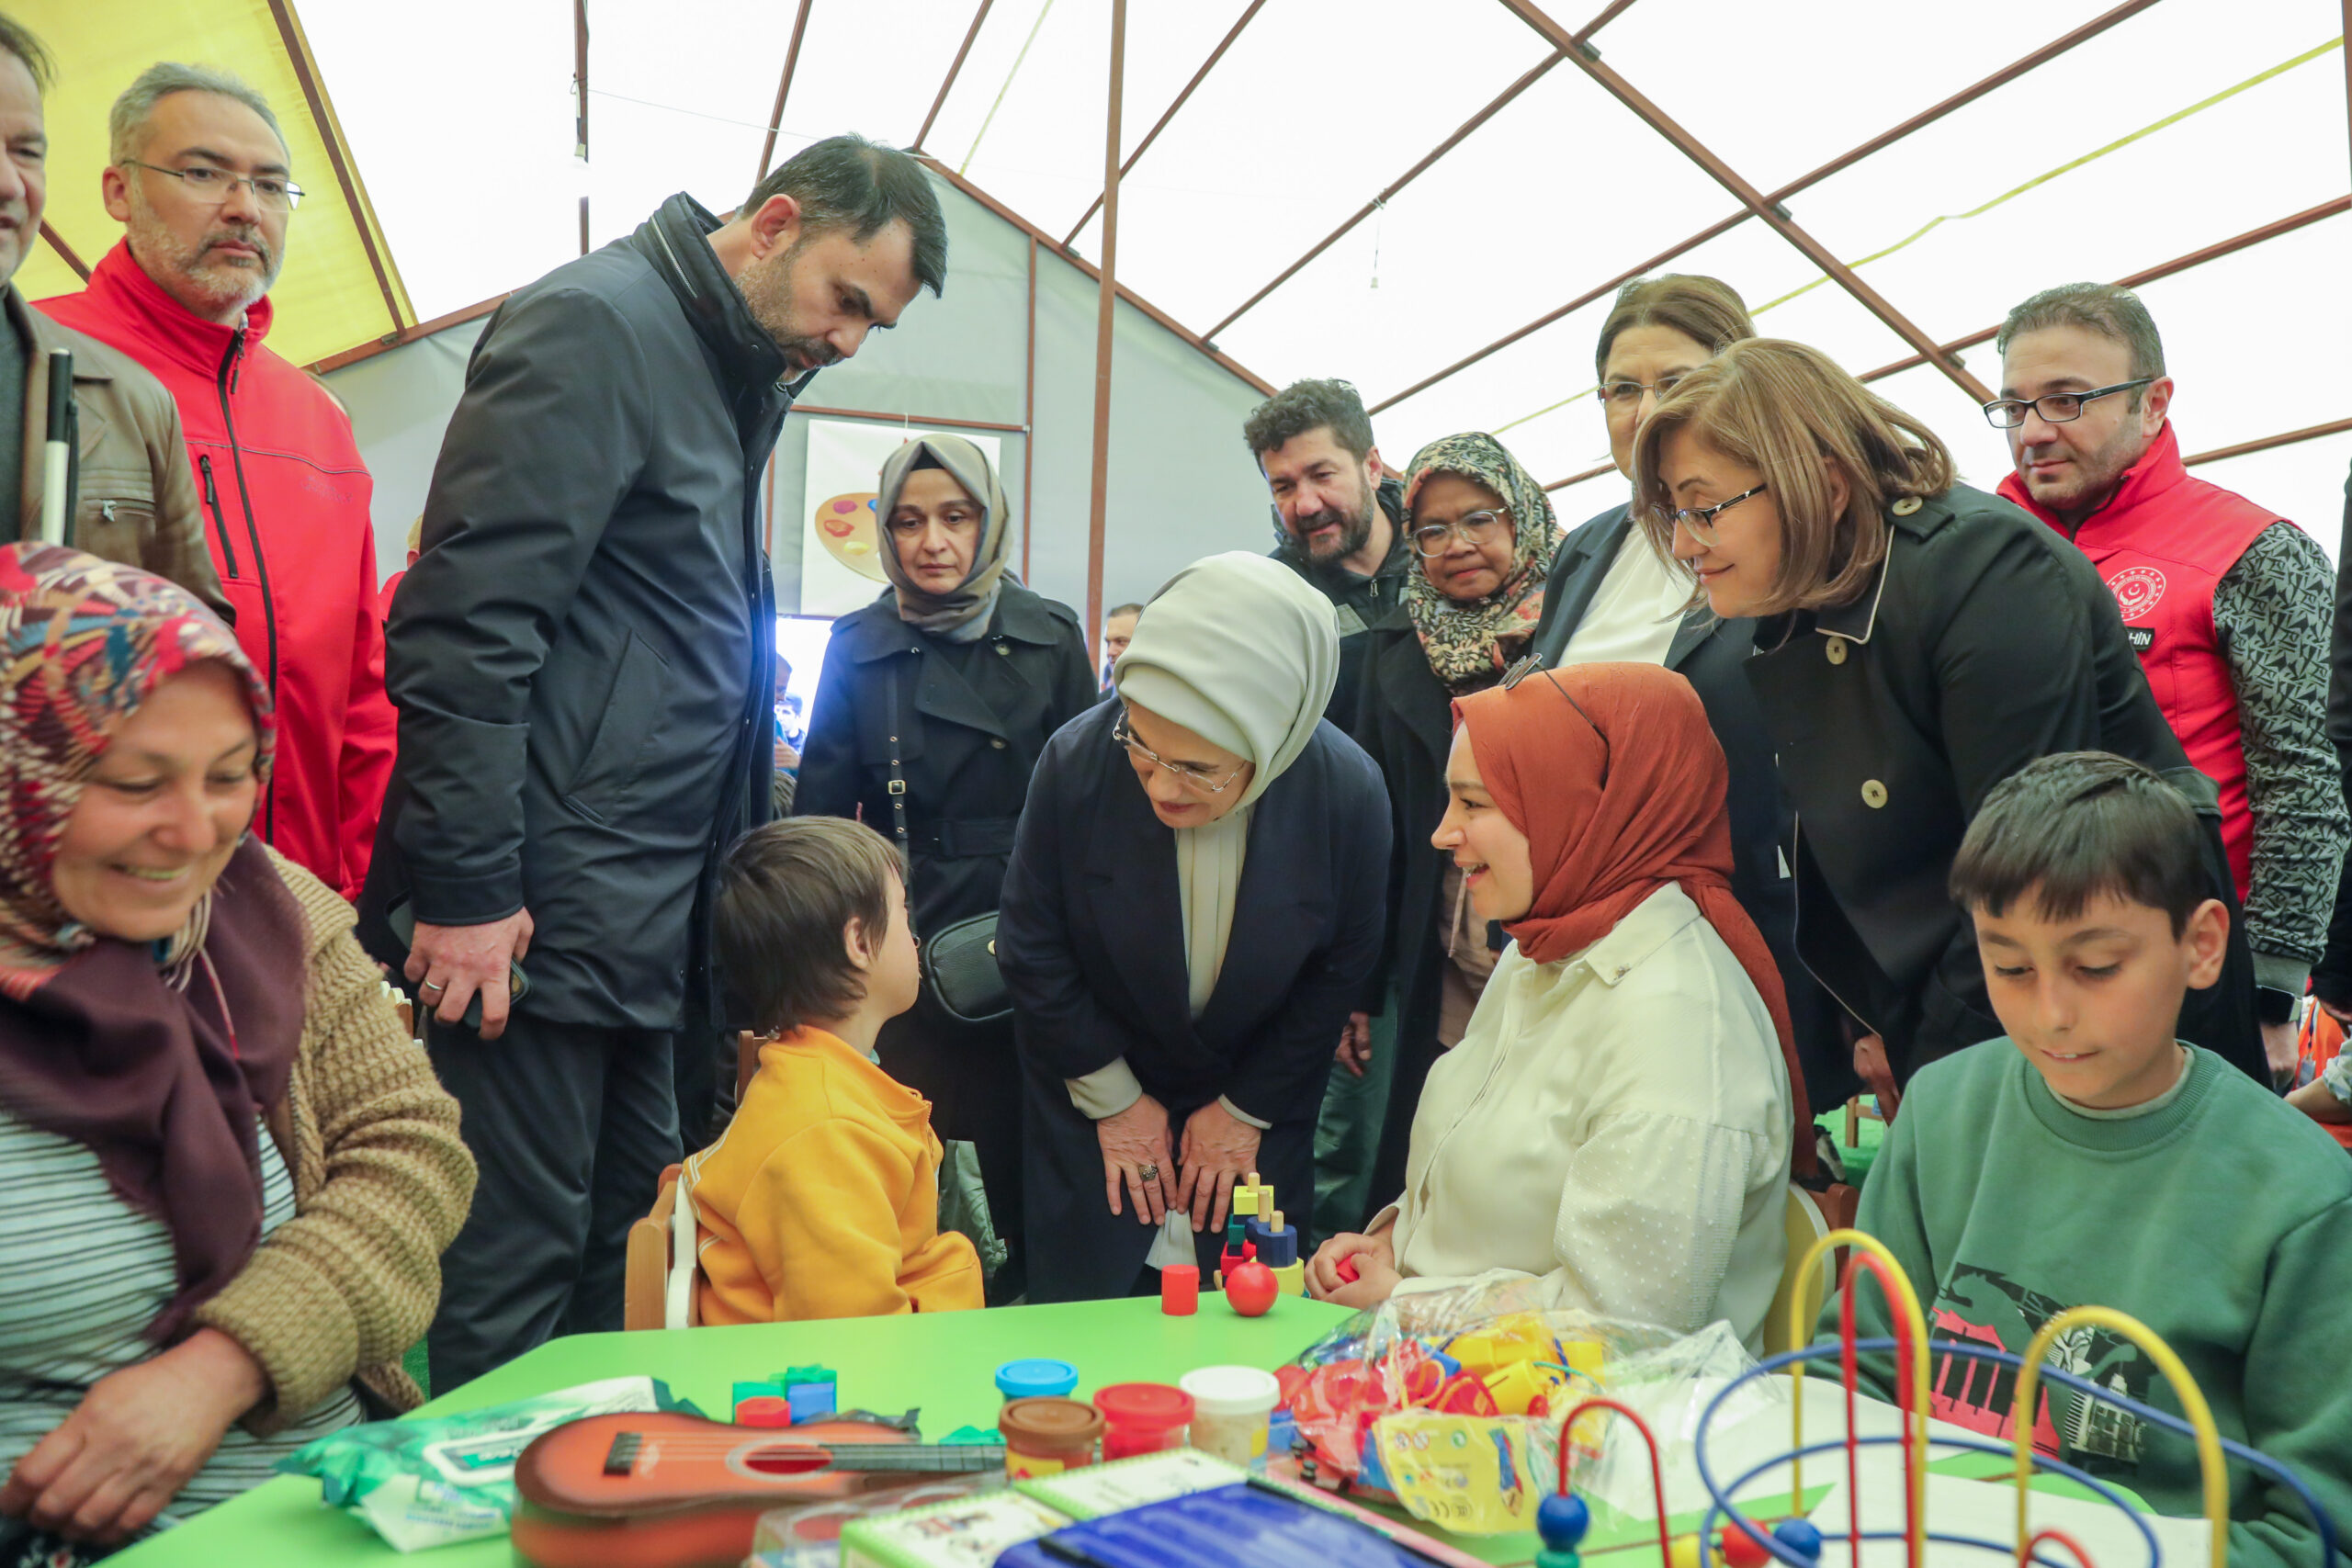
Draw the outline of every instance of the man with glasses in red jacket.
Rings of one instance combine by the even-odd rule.
[[[45,314],[131,355],[171,390],[187,436],[212,563],[235,614],[237,639],[270,684],[279,720],[277,760],[256,824],[264,839],[352,899],[363,883],[392,761],[397,720],[383,691],[383,644],[369,506],[373,488],[343,410],[300,369],[263,345],[274,315],[267,293],[283,262],[291,211],[300,199],[283,137],[266,100],[236,77],[207,68],[164,62],[147,69],[112,106],[103,198],[127,236],[98,263],[84,293],[40,302]]]
[[[2320,544],[2271,509],[2188,473],[2169,415],[2174,391],[2155,325],[2137,295],[2120,287],[2082,282],[2048,289],[2014,307],[1995,341],[2002,358],[2002,396],[1984,407],[1988,421],[2006,434],[2013,468],[1998,493],[2039,516],[2084,551],[2111,591],[2157,701],[2194,765],[2218,784],[2224,838],[2254,955],[2258,1014],[2273,1076],[2292,1073],[2298,1056],[2293,1015],[2324,948],[2347,836],[2352,834],[2335,752],[2325,728],[2333,569]]]

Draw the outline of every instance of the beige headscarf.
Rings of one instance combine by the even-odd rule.
[[[879,553],[884,569],[895,589],[899,616],[922,631],[958,642],[975,641],[986,634],[1008,559],[1011,542],[1009,507],[991,465],[978,446],[960,436],[929,434],[906,442],[892,454],[881,469],[875,513],[883,547]],[[981,530],[971,566],[963,581],[949,594],[934,594],[915,585],[900,561],[888,525],[909,476],[920,467],[937,467],[949,473],[983,509]]]
[[[1288,568],[1265,557],[1234,551],[1206,558],[1180,572],[1146,607],[1113,677],[1120,697],[1251,761],[1255,774],[1233,809],[1203,827],[1175,830],[1192,1013],[1197,1019],[1214,990],[1229,937],[1254,804],[1304,750],[1315,733],[1336,681],[1339,654],[1335,613],[1329,601]]]

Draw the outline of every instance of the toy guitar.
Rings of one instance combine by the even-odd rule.
[[[676,1413],[626,1413],[588,1417],[551,1429],[534,1440],[515,1462],[513,1540],[517,1562],[544,1568],[733,1568],[750,1553],[758,1518],[768,1508],[844,1497],[941,1475],[1001,1470],[1005,1452],[1001,1445],[924,1445],[900,1427],[872,1419],[837,1418],[783,1428],[745,1428]]]

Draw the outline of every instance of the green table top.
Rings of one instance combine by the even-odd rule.
[[[1196,1316],[1169,1317],[1149,1299],[994,1309],[978,1312],[659,1332],[578,1336],[558,1339],[424,1406],[421,1415],[445,1415],[616,1376],[651,1375],[714,1416],[729,1413],[733,1382],[762,1379],[792,1365],[823,1364],[838,1372],[840,1404],[890,1415],[919,1406],[925,1435],[935,1438],[964,1426],[992,1427],[1001,1402],[991,1380],[997,1365],[1020,1357],[1053,1356],[1080,1368],[1080,1397],[1105,1384],[1133,1381],[1173,1382],[1187,1371],[1215,1363],[1278,1368],[1349,1315],[1347,1309],[1287,1296],[1264,1319],[1243,1319],[1205,1292]],[[110,1560],[128,1568],[296,1568],[413,1562],[420,1568],[512,1568],[511,1548],[504,1535],[403,1558],[356,1518],[321,1506],[316,1480],[281,1476]],[[1532,1534],[1446,1538],[1459,1550],[1494,1564],[1531,1564],[1538,1544]],[[1655,1529],[1597,1506],[1587,1556],[1655,1540]],[[1981,1456],[1937,1462],[1933,1469],[1986,1473],[2005,1467]],[[1758,1498],[1747,1505],[1767,1517],[1786,1508]],[[1697,1527],[1694,1515],[1669,1521],[1677,1534]],[[1807,1488],[1809,1506],[1830,1488],[1824,1482]]]
[[[1286,1297],[1264,1319],[1244,1319],[1205,1292],[1197,1315],[1167,1317],[1151,1299],[993,1309],[989,1311],[673,1331],[578,1336],[557,1339],[424,1406],[422,1414],[449,1414],[611,1377],[650,1374],[715,1416],[729,1413],[732,1382],[763,1378],[788,1366],[822,1363],[838,1372],[840,1404],[892,1415],[920,1406],[924,1435],[936,1438],[963,1426],[992,1427],[1001,1401],[992,1382],[995,1367],[1016,1357],[1052,1356],[1080,1367],[1081,1397],[1102,1385],[1128,1381],[1173,1382],[1185,1371],[1210,1364],[1282,1365],[1350,1314],[1343,1308]],[[354,1517],[321,1506],[316,1480],[283,1476],[115,1557],[124,1568],[296,1568],[300,1565],[413,1562],[424,1568],[510,1568],[513,1557],[504,1536],[401,1558]]]

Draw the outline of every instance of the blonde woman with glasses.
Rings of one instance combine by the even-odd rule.
[[[1126,1296],[1153,1284],[1145,1261],[1166,1213],[1185,1213],[1204,1273],[1214,1269],[1235,1182],[1253,1170],[1272,1185],[1290,1228],[1311,1225],[1313,1138],[1334,1044],[1380,958],[1391,831],[1385,791],[1369,758],[1322,716],[1338,672],[1338,634],[1329,602],[1283,565],[1238,552],[1205,558],[1181,573],[1145,609],[1113,676],[1118,696],[1066,725],[1048,744],[1032,779],[1001,902],[996,953],[1013,1007],[1023,1082],[1030,1299],[1042,1302]]]
[[[1654,547],[1695,580],[1697,594],[1719,617],[1755,617],[1755,653],[1744,667],[1773,738],[1779,773],[1797,814],[1794,840],[1798,953],[1844,1010],[1861,1076],[1887,1094],[1922,1064],[2003,1032],[1990,1008],[1973,932],[1944,886],[1962,837],[1990,789],[2038,756],[2099,750],[2141,761],[2188,792],[2210,824],[2209,873],[2233,919],[2229,958],[2217,986],[2189,994],[2180,1033],[2267,1081],[2254,1011],[2252,964],[2220,840],[2214,786],[2192,769],[2150,693],[2111,596],[2087,560],[2018,507],[1956,481],[1949,450],[1922,423],[1875,396],[1815,348],[1758,338],[1733,345],[1681,379],[1636,435],[1634,507]]]

